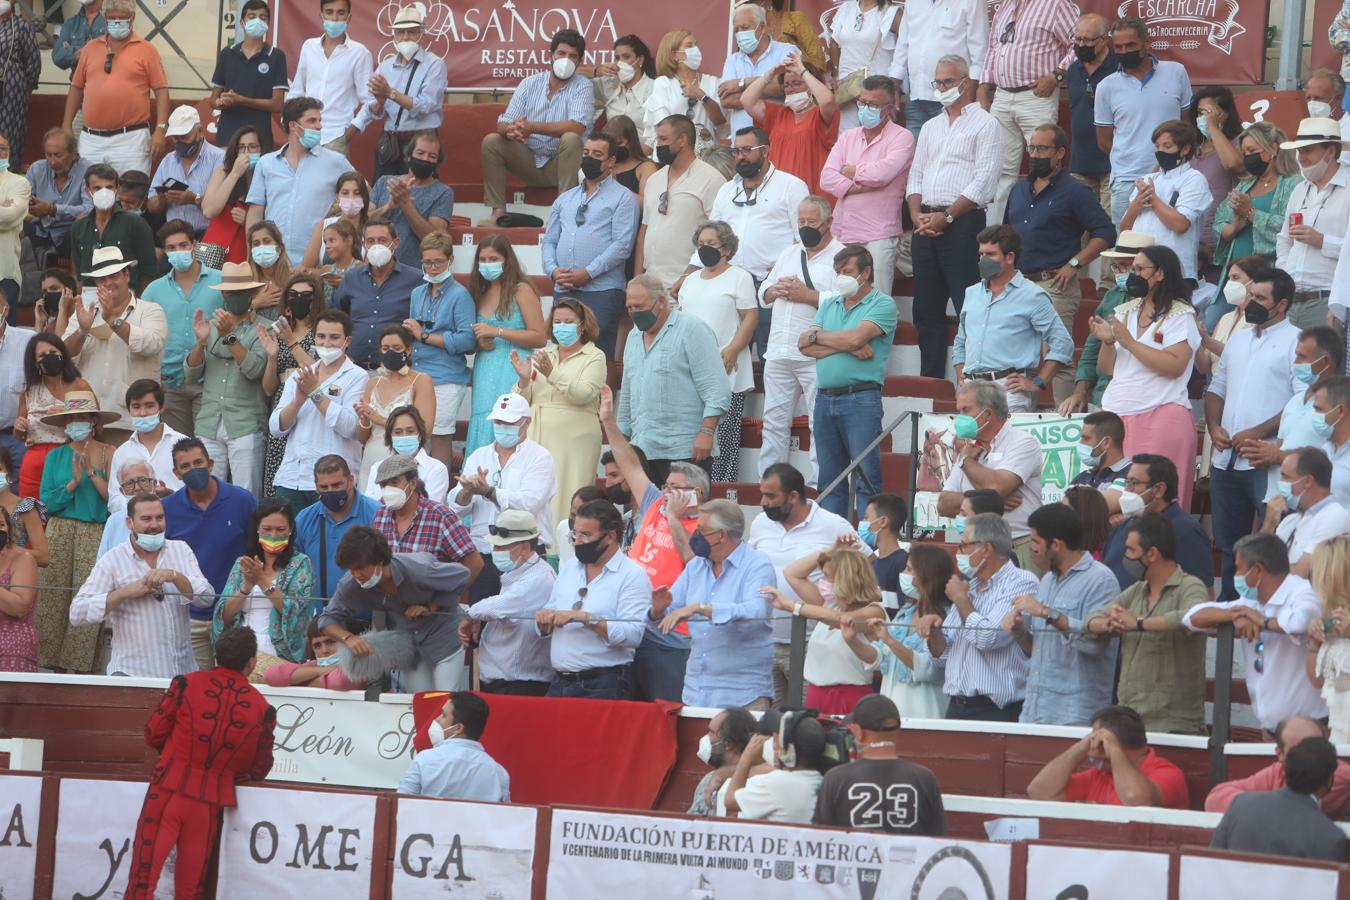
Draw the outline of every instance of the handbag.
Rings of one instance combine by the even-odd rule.
[[[869,76],[871,66],[864,66],[837,82],[834,91],[836,103],[841,106],[855,101],[861,92],[863,83]],[[869,56],[869,60],[874,59],[887,29],[882,28],[878,21],[878,36],[872,52]],[[897,12],[890,30],[896,31],[901,13]]]
[[[392,127],[383,131],[375,149],[376,162],[382,166],[391,166],[402,158],[402,149],[397,133],[398,128],[404,109],[400,106]],[[420,64],[420,60],[414,60],[402,93],[407,94],[417,69]]]

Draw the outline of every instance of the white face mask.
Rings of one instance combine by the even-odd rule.
[[[314,351],[323,364],[331,364],[337,361],[344,354],[344,348],[338,347],[316,346]]]
[[[1324,101],[1313,100],[1307,102],[1308,118],[1332,118],[1332,108],[1330,104]]]
[[[1132,517],[1138,515],[1144,511],[1146,504],[1142,496],[1133,492],[1127,491],[1120,494],[1119,503],[1121,511],[1124,515]]]
[[[92,194],[92,200],[96,209],[103,211],[110,210],[114,205],[116,201],[116,194],[112,189],[104,187],[97,190]]]
[[[776,768],[776,756],[774,743],[774,739],[772,737],[763,744],[762,755],[763,761],[771,767]]]
[[[631,64],[621,61],[616,66],[618,76],[621,82],[626,83],[630,81],[636,76],[637,72]]]
[[[936,100],[945,108],[950,107],[960,98],[961,94],[960,86],[954,86],[945,90],[936,92]]]
[[[418,41],[400,41],[395,44],[395,48],[399,55],[405,60],[409,60],[417,53],[419,46]]]
[[[784,99],[784,104],[789,108],[798,112],[805,110],[811,105],[811,95],[807,92],[803,91],[786,95]]]
[[[849,298],[855,295],[860,289],[861,286],[855,276],[841,274],[836,276],[835,288],[844,298]]]
[[[571,59],[567,57],[561,57],[553,59],[552,66],[552,70],[554,75],[561,80],[567,80],[571,78],[576,70],[576,63]]]
[[[438,720],[433,720],[428,727],[428,737],[433,748],[438,746],[447,739],[443,727]]]
[[[377,268],[382,268],[390,263],[393,256],[393,251],[386,245],[380,244],[376,244],[366,248],[366,258],[368,263]]]
[[[1325,175],[1328,169],[1333,163],[1332,159],[1324,157],[1323,159],[1309,166],[1305,167],[1300,162],[1299,166],[1300,172],[1303,178],[1311,182],[1317,182]]]
[[[687,48],[684,52],[684,65],[692,71],[699,71],[701,66],[702,59],[701,50],[698,46]]]
[[[698,758],[706,765],[712,766],[710,761],[712,750],[712,743],[710,735],[705,733],[701,738],[698,746],[697,753]]]
[[[1246,285],[1231,279],[1225,283],[1223,290],[1224,297],[1230,304],[1241,307],[1245,305],[1248,295]]]
[[[407,496],[404,490],[393,486],[386,486],[381,489],[380,496],[382,504],[391,511],[397,511],[401,509],[407,501]]]

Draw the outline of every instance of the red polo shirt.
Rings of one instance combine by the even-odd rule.
[[[1180,809],[1189,809],[1189,794],[1184,774],[1176,765],[1157,755],[1151,748],[1139,765],[1140,771],[1161,790],[1161,807]],[[1114,785],[1113,776],[1108,772],[1094,767],[1072,774],[1066,789],[1066,800],[1070,802],[1096,803],[1110,805],[1123,805]]]

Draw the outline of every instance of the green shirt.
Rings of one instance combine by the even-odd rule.
[[[240,320],[233,332],[245,350],[245,356],[241,364],[236,362],[231,350],[212,325],[201,365],[186,365],[184,371],[187,381],[202,381],[202,400],[195,424],[196,434],[214,437],[223,420],[227,437],[231,440],[266,431],[267,411],[260,381],[268,361],[253,318]]]
[[[1095,385],[1088,401],[1095,406],[1100,406],[1104,391],[1111,380],[1111,376],[1100,370],[1097,364],[1101,345],[1099,338],[1090,334],[1085,343],[1080,358],[1075,380],[1079,382],[1087,382]],[[1118,306],[1129,299],[1122,288],[1114,287],[1108,291],[1099,303],[1094,314],[1098,317],[1109,321]]]
[[[873,354],[871,359],[864,360],[846,352],[836,352],[816,360],[817,388],[837,388],[866,383],[882,384],[885,378],[889,351],[897,323],[897,308],[893,298],[875,288],[849,309],[843,297],[838,294],[822,300],[813,323],[825,331],[849,331],[868,321],[872,322],[883,332],[868,342]]]
[[[84,279],[84,273],[92,271],[92,260],[95,249],[112,246],[118,247],[124,260],[133,260],[137,263],[132,275],[133,293],[138,293],[160,274],[153,233],[149,225],[141,216],[115,208],[103,233],[99,235],[95,226],[95,211],[75,221],[70,234],[71,252],[76,276],[88,286],[94,285],[92,279]]]
[[[107,501],[100,493],[87,474],[83,474],[73,494],[65,489],[73,474],[73,451],[70,444],[63,444],[51,450],[45,459],[40,487],[40,498],[51,516],[101,524],[108,518]],[[106,472],[99,468],[98,473],[106,479]]]
[[[1189,631],[1182,621],[1186,613],[1196,605],[1209,602],[1208,590],[1199,579],[1186,573],[1178,566],[1164,586],[1158,601],[1152,608],[1148,608],[1148,583],[1142,580],[1123,591],[1112,603],[1140,617],[1162,617],[1170,631],[1128,632],[1120,636],[1120,672],[1117,693],[1119,704],[1133,708],[1141,715],[1148,731],[1197,734],[1205,732],[1206,634]],[[1089,614],[1088,621],[1107,614],[1109,607]],[[1108,635],[1100,639],[1116,639]]]
[[[221,271],[200,265],[198,276],[189,293],[185,294],[172,271],[152,282],[141,294],[142,299],[154,302],[164,310],[168,328],[161,365],[161,380],[165,387],[182,387],[184,362],[194,343],[193,320],[195,311],[200,310],[208,319],[214,311],[222,307],[223,293],[210,287],[220,283]]]

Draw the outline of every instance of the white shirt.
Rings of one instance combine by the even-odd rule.
[[[804,664],[803,677],[807,683],[819,687],[838,685],[871,685],[881,657],[870,664],[863,662],[852,650],[844,639],[841,631],[836,628],[820,627],[814,629],[809,637]]]
[[[906,0],[888,76],[902,82],[902,90],[910,99],[936,101],[936,95],[931,86],[938,61],[944,55],[957,55],[968,61],[970,80],[979,82],[982,72],[982,65],[988,50],[989,13],[985,0]]]
[[[1276,240],[1276,265],[1293,276],[1297,291],[1332,290],[1338,274],[1350,279],[1350,267],[1343,272],[1338,271],[1345,232],[1350,224],[1350,174],[1342,165],[1336,165],[1333,176],[1325,188],[1319,190],[1309,181],[1301,180],[1292,191],[1287,207],[1287,213],[1300,213],[1305,226],[1312,227],[1322,233],[1323,241],[1320,249],[1307,243],[1294,241],[1289,234],[1290,222],[1287,214]],[[1343,288],[1340,296],[1344,305]]]
[[[1136,217],[1132,229],[1153,235],[1157,244],[1168,247],[1178,254],[1185,278],[1196,278],[1197,255],[1201,236],[1200,223],[1214,201],[1207,179],[1187,162],[1167,172],[1157,172],[1144,176],[1153,182],[1155,193],[1161,200],[1185,216],[1190,223],[1190,228],[1179,234],[1170,228],[1148,207]],[[1131,191],[1130,200],[1139,192],[1137,187]]]
[[[761,303],[766,289],[782,278],[795,277],[806,284],[808,273],[811,288],[823,295],[834,290],[836,275],[833,258],[845,246],[832,234],[830,242],[813,255],[800,243],[795,243],[781,253],[761,285],[759,295]],[[798,339],[814,320],[818,307],[781,298],[765,306],[773,310],[772,323],[765,359],[790,359],[796,361],[809,360],[798,349]],[[805,274],[801,263],[803,252],[807,258]]]
[[[1207,392],[1225,400],[1220,426],[1231,436],[1279,415],[1295,392],[1303,392],[1305,386],[1295,380],[1291,374],[1300,330],[1285,318],[1275,325],[1261,330],[1258,336],[1256,327],[1236,333],[1229,339]],[[1218,468],[1229,468],[1233,451],[1215,449],[1211,464]],[[1238,455],[1231,468],[1238,470],[1251,470],[1251,463]]]
[[[255,586],[245,598],[244,609],[246,624],[255,634],[258,652],[278,656],[270,636],[270,616],[274,607],[271,601],[259,586]]]
[[[817,795],[824,777],[816,770],[792,770],[776,769],[768,773],[751,776],[736,794],[736,801],[739,807],[738,818],[794,823],[809,823],[813,817]]]
[[[890,68],[897,38],[893,30],[895,17],[901,14],[901,5],[891,4],[882,9],[875,6],[861,14],[861,23],[858,27],[860,8],[858,0],[846,0],[835,9],[829,29],[830,38],[837,45],[840,54],[838,76],[842,79],[865,67],[870,75],[886,74]]]
[[[286,378],[281,397],[268,420],[272,436],[287,438],[285,453],[273,480],[275,485],[302,491],[314,491],[314,464],[324,455],[337,454],[342,456],[353,471],[359,471],[363,446],[357,435],[358,419],[352,405],[364,396],[369,373],[344,356],[341,367],[320,384],[319,388],[328,398],[327,410],[323,412],[310,400],[304,402],[289,430],[283,430],[280,423],[281,412],[292,403],[297,389],[297,372]]]
[[[35,334],[33,330],[6,324],[0,334],[0,428],[12,428],[17,417],[20,396],[25,388],[25,377],[23,367],[23,354],[28,343]],[[13,472],[10,477],[17,483],[19,473]]]
[[[946,110],[925,122],[920,133],[906,188],[906,196],[919,194],[924,205],[949,206],[963,195],[976,206],[983,208],[993,200],[1001,169],[1001,159],[997,153],[988,153],[989,148],[1001,146],[1002,128],[997,119],[973,101],[961,109],[954,122]]]
[[[477,449],[465,460],[462,471],[471,475],[484,469],[486,482],[495,489],[495,503],[480,495],[475,495],[466,503],[461,501],[464,492],[458,487],[449,493],[448,504],[465,523],[478,550],[487,556],[491,551],[488,527],[494,523],[501,509],[520,509],[531,513],[539,526],[541,540],[546,546],[553,543],[550,506],[558,489],[553,457],[543,446],[527,438],[521,441],[503,467],[494,442]]]
[[[108,470],[108,503],[110,513],[125,508],[126,498],[121,495],[120,469],[132,460],[143,460],[149,464],[155,478],[163,482],[166,486],[175,491],[182,487],[182,483],[174,472],[172,449],[175,443],[186,437],[162,422],[163,431],[160,439],[153,449],[148,449],[143,441],[145,436],[133,430],[129,438],[115,450]]]
[[[1148,412],[1168,404],[1179,404],[1189,408],[1190,402],[1187,384],[1191,373],[1191,366],[1187,365],[1181,375],[1174,377],[1162,375],[1147,366],[1128,350],[1117,344],[1114,373],[1102,397],[1102,406],[1122,416]],[[1192,360],[1201,340],[1194,312],[1189,306],[1175,304],[1161,322],[1153,323],[1141,334],[1137,328],[1142,300],[1130,300],[1116,309],[1114,316],[1126,324],[1131,334],[1151,348],[1165,349],[1183,341],[1189,345]]]
[[[450,488],[449,470],[444,463],[428,455],[423,447],[419,449],[415,457],[418,468],[418,474],[425,487],[429,499],[444,504]],[[381,490],[377,482],[378,463],[371,470],[363,494],[379,502]]]
[[[1332,494],[1305,511],[1291,513],[1282,519],[1276,529],[1276,534],[1289,548],[1289,559],[1291,564],[1299,561],[1304,556],[1313,552],[1318,545],[1334,537],[1350,533],[1350,511]]]
[[[115,424],[123,428],[130,428],[129,417],[125,404],[125,395],[130,383],[143,378],[159,382],[162,355],[168,331],[167,321],[163,308],[157,303],[133,297],[121,316],[129,326],[127,341],[111,331],[110,323],[104,321],[102,307],[95,305],[93,329],[85,336],[81,351],[73,357],[75,363],[96,394],[102,410],[118,412],[120,419]],[[63,339],[68,345],[80,329],[78,319],[72,315]]]
[[[482,680],[525,680],[552,682],[554,670],[550,660],[550,640],[538,634],[533,622],[515,619],[532,619],[536,612],[546,606],[556,580],[554,570],[536,554],[523,564],[501,576],[501,592],[462,609],[466,616],[486,623],[479,640],[478,657]]]
[[[990,443],[990,448],[979,456],[978,462],[987,467],[1011,472],[1022,479],[1018,489],[1024,501],[1016,508],[1004,513],[1003,517],[1010,529],[1013,538],[1018,539],[1030,535],[1029,516],[1042,505],[1042,484],[1043,454],[1039,443],[1034,436],[1013,426],[1011,422],[1006,423]],[[962,467],[956,465],[942,486],[942,491],[964,492],[975,488]]]
[[[740,310],[757,310],[756,292],[752,277],[745,269],[732,265],[713,278],[703,278],[704,270],[693,272],[685,280],[680,290],[679,305],[681,310],[701,320],[711,328],[718,339],[720,349],[725,349],[734,337],[740,325]],[[730,374],[730,388],[733,393],[749,391],[753,388],[754,382],[749,344],[738,353],[735,369]]]
[[[323,102],[322,142],[327,143],[342,136],[359,108],[374,102],[368,86],[374,67],[371,52],[347,34],[344,40],[333,49],[331,56],[325,56],[322,44],[323,36],[307,39],[302,45],[295,75],[288,91],[288,97],[313,97]]]
[[[630,664],[642,639],[651,602],[652,586],[646,574],[635,562],[621,552],[615,552],[596,577],[588,582],[586,567],[575,559],[561,567],[545,608],[557,610],[582,610],[606,620],[606,638],[581,622],[572,622],[551,632],[550,663],[556,672],[571,673]]]
[[[781,592],[791,600],[800,600],[795,591],[783,576],[783,570],[790,564],[812,552],[823,551],[832,546],[839,535],[855,531],[844,518],[822,508],[814,501],[806,501],[809,505],[808,513],[803,521],[790,530],[785,529],[784,523],[772,521],[767,515],[760,514],[752,521],[746,540],[750,547],[766,554],[775,570]],[[773,610],[774,643],[785,644],[790,643],[792,615],[787,611]],[[813,623],[808,622],[809,630]]]
[[[1182,622],[1193,631],[1200,631],[1191,624],[1195,612],[1205,609],[1230,609],[1243,605],[1259,612],[1263,617],[1275,619],[1284,633],[1263,631],[1260,638],[1264,651],[1257,655],[1255,641],[1244,640],[1247,684],[1254,711],[1262,727],[1271,732],[1284,719],[1297,714],[1319,720],[1328,715],[1327,707],[1318,689],[1314,687],[1305,674],[1305,663],[1309,645],[1306,634],[1311,623],[1321,616],[1322,604],[1309,581],[1289,573],[1267,603],[1251,600],[1236,600],[1229,603],[1214,602],[1198,604],[1187,611]],[[1263,660],[1262,670],[1258,671],[1254,665],[1259,655]]]
[[[797,221],[798,207],[809,194],[805,181],[768,163],[768,170],[759,186],[747,194],[740,175],[720,186],[708,220],[727,222],[739,239],[739,247],[731,262],[747,271],[757,279],[764,279],[783,248],[799,241]],[[690,265],[700,266],[696,250],[690,257]],[[752,206],[745,203],[748,199],[756,200]],[[697,274],[691,273],[686,283]]]
[[[727,124],[715,125],[708,114],[708,103],[700,101],[691,110],[678,77],[658,76],[653,82],[646,101],[642,120],[634,119],[639,125],[642,143],[646,146],[655,147],[656,127],[661,120],[673,114],[687,115],[694,123],[696,132],[695,153],[701,153],[728,135],[729,131]],[[698,80],[699,89],[717,106],[719,80],[715,74],[701,73]]]
[[[190,637],[188,604],[209,610],[214,600],[214,589],[202,574],[191,548],[183,541],[166,540],[153,567],[133,549],[131,540],[120,542],[97,561],[69,608],[69,623],[74,626],[98,624],[106,621],[113,632],[108,672],[137,677],[169,678],[197,670]],[[107,594],[142,579],[153,568],[168,569],[184,575],[192,587],[193,597],[184,597],[172,582],[165,583],[161,600],[150,593],[124,601],[107,611]]]
[[[640,136],[646,128],[646,105],[654,87],[654,80],[643,74],[639,74],[637,80],[631,88],[623,84],[617,76],[601,76],[592,79],[597,112],[603,110],[610,121],[620,115],[630,117],[637,129]],[[710,96],[717,96],[714,89]]]

